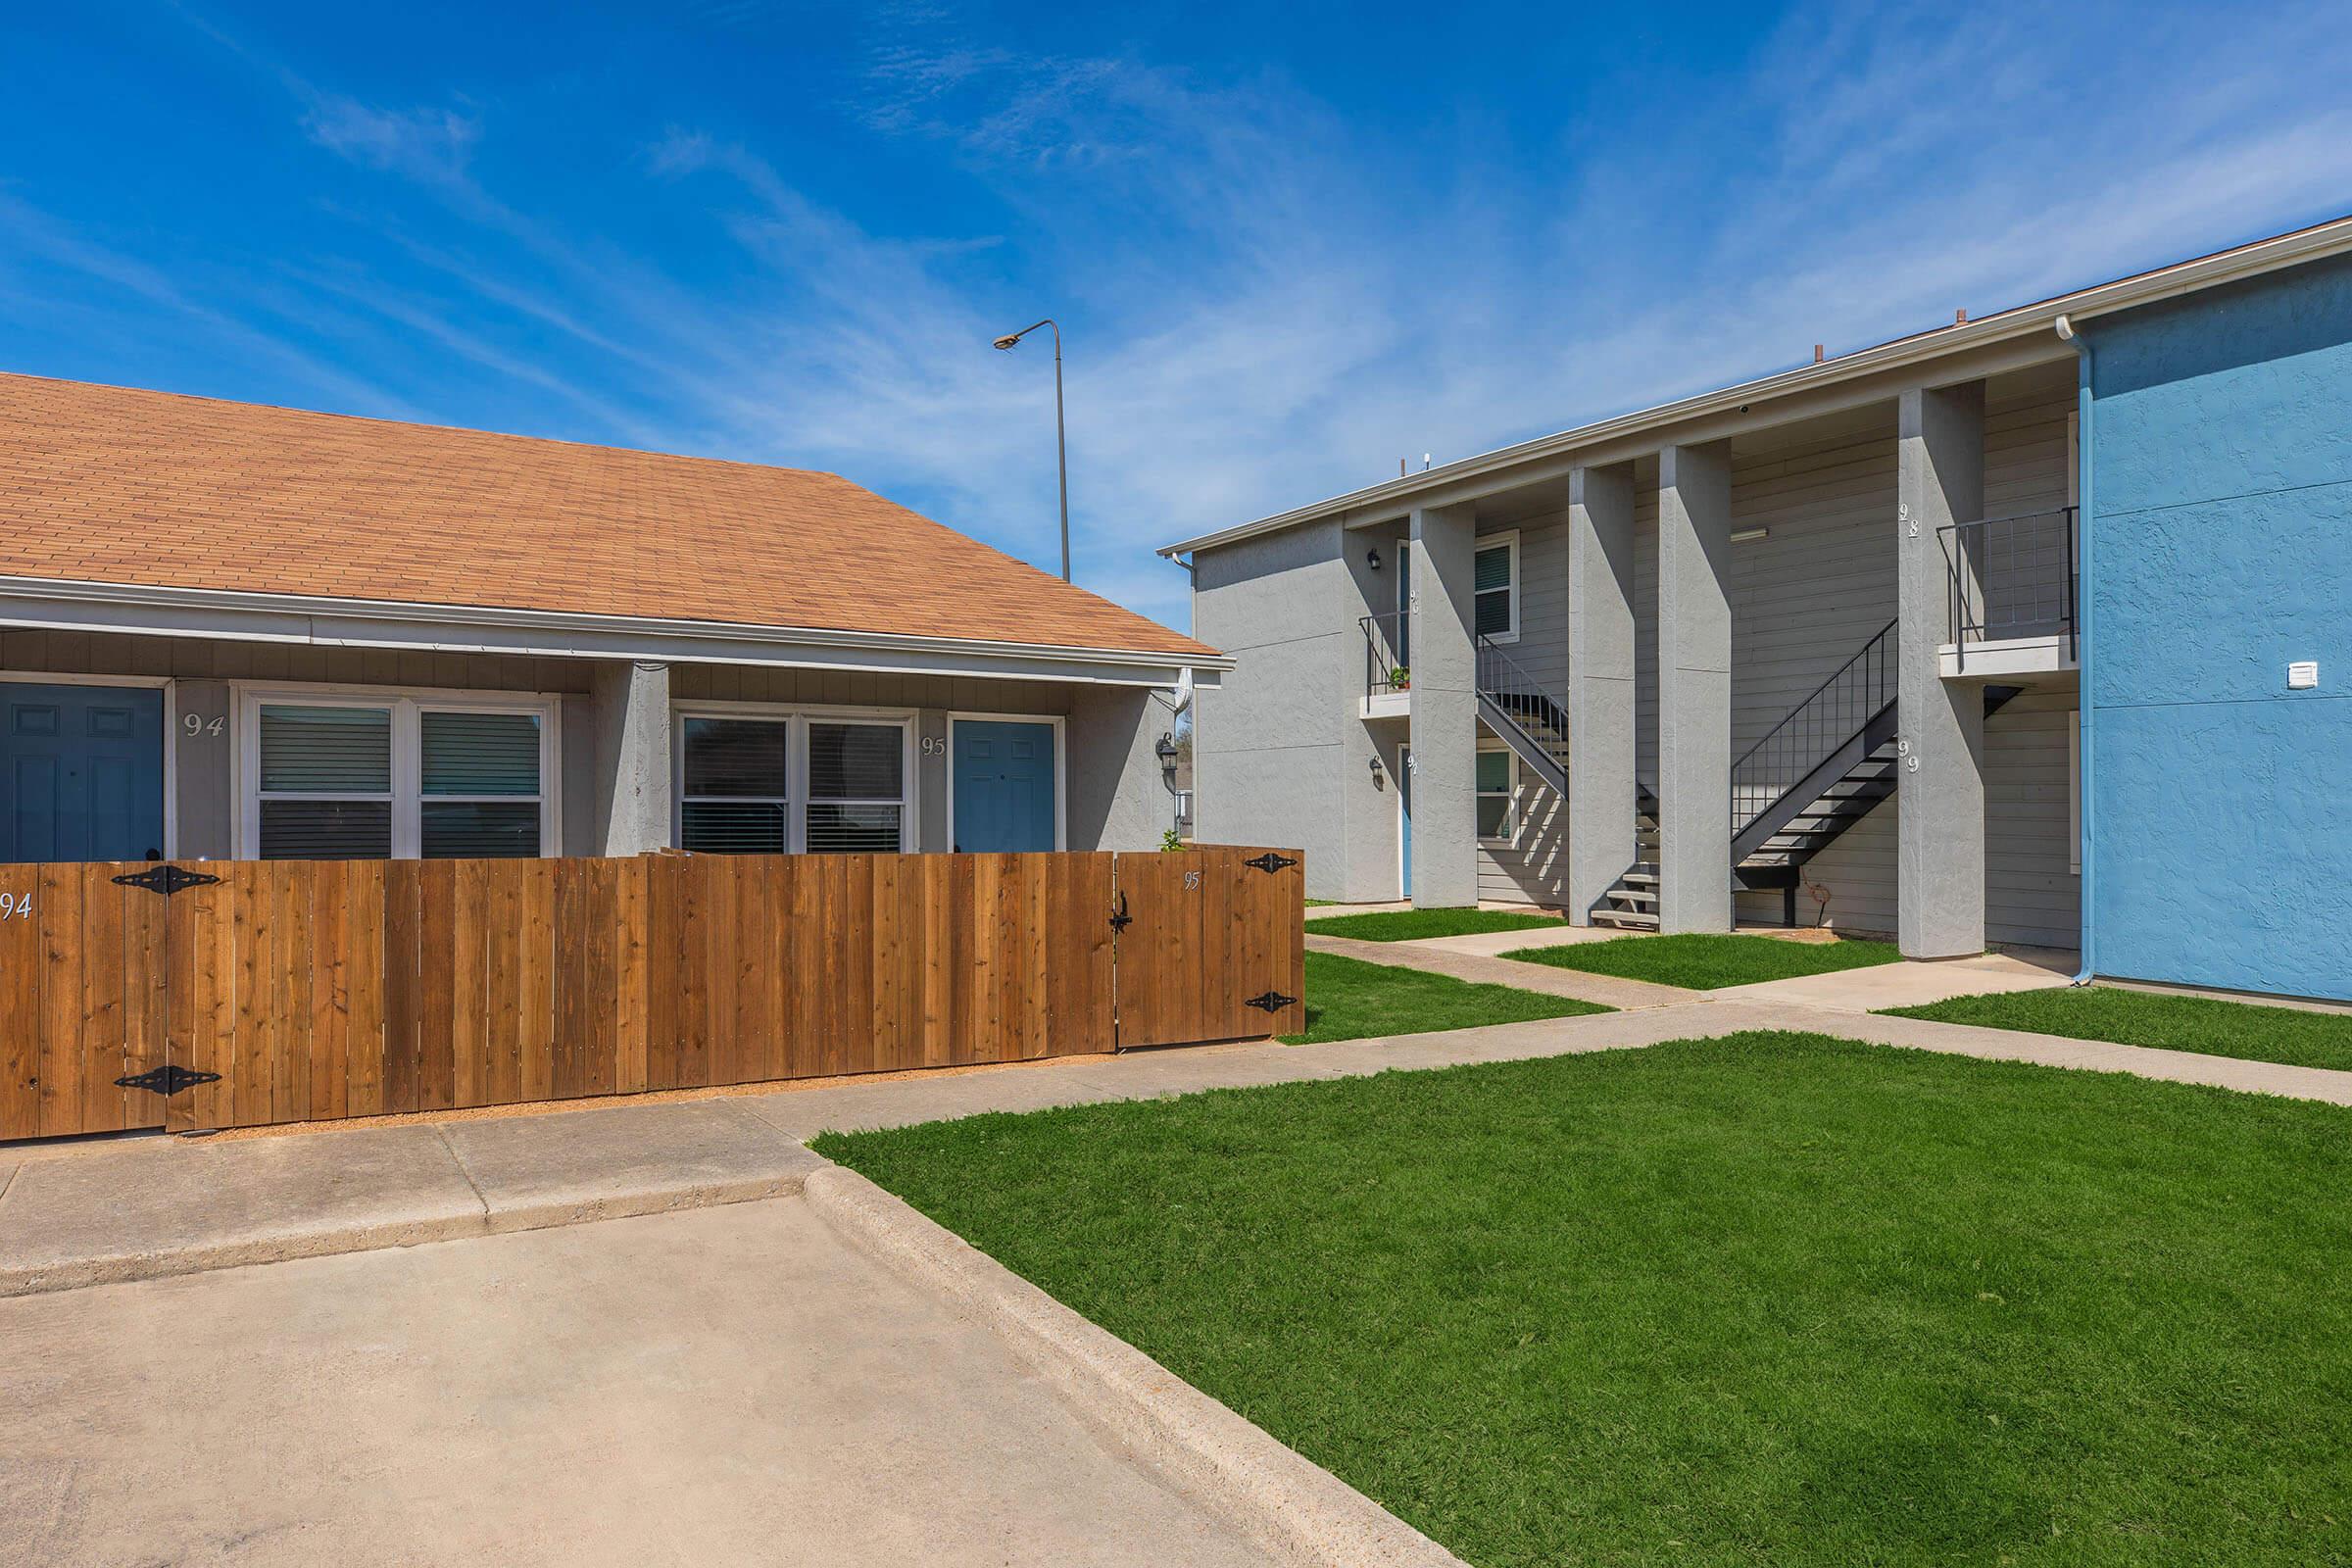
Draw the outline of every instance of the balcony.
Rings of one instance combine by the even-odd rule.
[[[1409,613],[1395,612],[1383,614],[1368,614],[1358,619],[1365,643],[1364,660],[1365,680],[1361,713],[1363,718],[1403,717],[1409,713]]]
[[[1938,531],[1947,565],[1949,641],[1940,649],[1942,673],[1950,677],[2000,677],[2069,670],[2078,667],[2077,599],[2079,562],[2075,507],[1984,519],[1944,526]]]

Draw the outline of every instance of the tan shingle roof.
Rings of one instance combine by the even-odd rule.
[[[831,474],[297,411],[0,373],[0,575],[670,619],[1207,656],[1206,647]]]

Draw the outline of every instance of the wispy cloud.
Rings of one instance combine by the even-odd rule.
[[[530,179],[529,127],[455,91],[370,104],[277,68],[302,134],[354,169],[350,255],[296,271],[338,310],[391,321],[461,372],[536,392],[559,414],[623,439],[843,471],[1035,561],[1050,561],[1054,530],[1052,376],[1043,338],[999,355],[988,340],[1048,313],[1066,328],[1071,494],[1081,577],[1181,625],[1184,579],[1149,558],[1152,545],[1376,481],[1428,451],[1443,460],[1803,361],[1816,340],[1841,350],[2335,213],[2352,187],[2352,111],[2331,88],[2352,65],[2352,39],[2327,7],[2284,5],[2258,15],[2173,14],[2160,28],[2118,9],[1895,6],[1833,0],[1795,8],[1753,54],[1696,89],[1650,95],[1623,83],[1562,108],[1574,130],[1558,157],[1494,155],[1474,136],[1427,139],[1428,120],[1367,125],[1277,71],[1220,72],[1127,51],[1054,55],[1015,49],[942,10],[880,11],[830,133],[954,170],[969,198],[926,232],[924,211],[861,206],[854,188],[720,113],[640,132],[592,209],[557,207]],[[745,31],[769,25],[767,8],[727,0],[704,14]],[[441,221],[396,220],[405,191]],[[120,286],[173,292],[153,270]]]
[[[338,95],[318,95],[303,118],[303,126],[313,140],[328,150],[362,165],[431,183],[457,185],[467,181],[470,153],[480,134],[479,121],[451,109],[385,110]]]

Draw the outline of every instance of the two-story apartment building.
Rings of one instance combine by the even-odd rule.
[[[1303,843],[1316,896],[1446,906],[1499,900],[1561,907],[1576,921],[1681,932],[1785,920],[1894,935],[1912,956],[1955,956],[1999,944],[2081,948],[2086,972],[2329,998],[2352,990],[2352,258],[2347,219],[1485,454],[1166,547],[1194,574],[1196,634],[1237,657],[1237,669],[1196,705],[1200,832],[1217,840]]]

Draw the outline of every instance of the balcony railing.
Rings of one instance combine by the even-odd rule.
[[[1968,644],[2063,635],[2071,661],[2077,654],[2078,557],[2075,507],[2046,512],[1990,518],[1943,526],[1938,532],[1947,560],[1949,627],[1964,668]]]
[[[1365,638],[1365,693],[1367,699],[1402,691],[1409,685],[1408,658],[1409,644],[1409,623],[1407,612],[1394,612],[1383,614],[1368,614],[1358,619]]]

